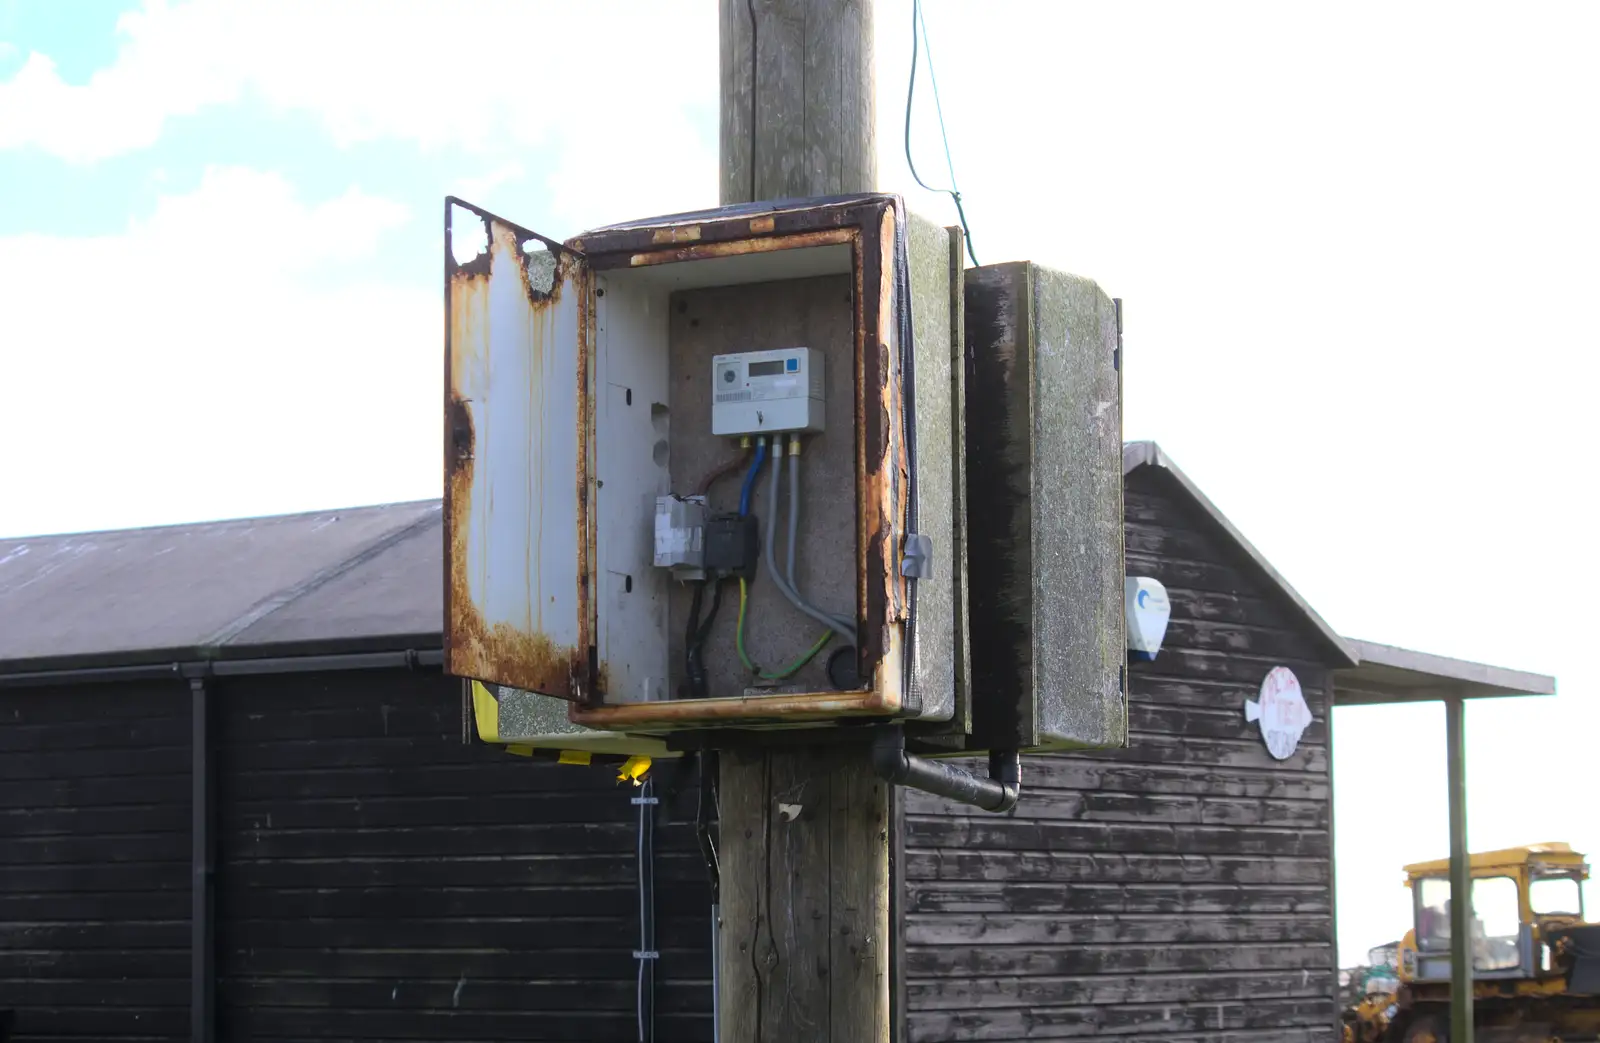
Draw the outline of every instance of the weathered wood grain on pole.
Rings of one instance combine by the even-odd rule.
[[[839,758],[831,750],[823,766],[829,773],[829,879],[831,934],[828,971],[831,998],[829,1041],[863,1040],[886,1043],[890,1038],[890,959],[892,939],[889,917],[889,828],[890,824],[889,787],[872,773],[864,750],[856,749]]]
[[[870,191],[876,189],[876,154],[871,0],[720,0],[720,195],[722,204]]]
[[[720,797],[721,874],[720,1015],[724,1043],[887,1043],[890,1037],[889,788],[872,775],[865,748],[828,746],[726,752],[721,756]],[[720,0],[720,195],[722,204],[873,191],[876,187],[871,0]]]
[[[870,771],[864,747],[729,751],[721,755],[721,873],[720,1010],[723,1039],[760,1043],[799,1041],[880,1043],[889,1039],[889,953],[892,942],[888,914],[888,787]]]

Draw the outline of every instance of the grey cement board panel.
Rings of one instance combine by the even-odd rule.
[[[673,490],[680,495],[690,493],[703,475],[738,452],[736,441],[711,435],[710,360],[717,354],[805,346],[821,352],[825,359],[827,395],[825,433],[807,436],[801,458],[802,506],[796,576],[801,589],[816,606],[853,616],[857,605],[854,391],[854,317],[851,276],[841,275],[674,292],[670,302],[669,381],[673,421],[668,460]],[[784,665],[819,637],[820,626],[791,606],[766,576],[763,563],[751,588],[746,645],[753,661],[766,668]],[[742,695],[749,679],[736,653],[737,584],[724,587],[721,610],[704,652],[711,696]],[[684,633],[692,591],[676,584],[669,599],[668,623],[671,689],[675,697],[682,688]],[[816,692],[830,689],[824,662],[840,641],[836,638],[786,685]],[[718,481],[710,497],[713,512],[736,511],[742,472]],[[768,529],[768,488],[773,470],[769,456],[751,501],[765,540]],[[780,490],[780,525],[787,526],[787,469]]]
[[[916,457],[916,531],[931,537],[934,549],[933,576],[918,582],[915,621],[915,678],[921,701],[920,717],[948,720],[955,709],[955,668],[957,644],[965,651],[966,635],[955,609],[961,562],[956,557],[957,505],[954,501],[956,458],[951,451],[955,416],[952,349],[950,294],[951,268],[948,231],[933,223],[910,214],[908,233],[915,382],[914,393]]]
[[[967,393],[969,550],[975,745],[985,748],[1090,748],[1123,746],[1126,738],[1122,515],[1121,392],[1115,305],[1092,281],[1024,262],[973,269],[966,273],[967,337],[971,363]]]

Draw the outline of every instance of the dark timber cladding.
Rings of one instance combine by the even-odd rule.
[[[6,691],[0,701],[0,1010],[15,1010],[15,1038],[183,1040],[189,1036],[190,970],[190,701],[188,685],[176,677],[170,681],[84,688],[46,687]]]
[[[391,671],[229,679],[215,701],[219,816],[217,925],[220,1038],[232,1040],[380,1039],[585,1041],[634,1039],[638,926],[635,789],[617,782],[614,769],[537,763],[461,738],[460,684],[443,676]],[[709,889],[692,830],[693,794],[669,800],[673,762],[658,770],[662,814],[687,806],[656,832],[656,1041],[702,1040],[710,1034]]]
[[[1335,967],[1331,907],[1331,786],[1327,739],[1329,667],[1339,660],[1326,641],[1164,468],[1139,466],[1125,476],[1126,572],[1158,578],[1169,590],[1173,616],[1159,657],[1129,670],[1129,749],[1026,758],[1024,799],[1012,816],[994,818],[912,791],[905,792],[906,1034],[911,1043],[1109,1036],[1204,1041],[1259,1039],[1289,1043],[1332,1038]],[[1288,761],[1275,761],[1241,710],[1272,666],[1286,665],[1298,676],[1315,720]]]
[[[580,1042],[637,1038],[639,908],[635,788],[617,781],[615,768],[554,765],[463,742],[460,683],[437,673],[395,668],[206,678],[203,710],[186,679],[4,688],[0,704],[0,1038],[151,1041],[450,1040],[530,1039]],[[691,824],[696,795],[676,760],[656,768],[654,1040],[665,1043],[708,1039],[711,1021],[709,888]],[[210,734],[209,842],[198,836],[192,736]],[[201,918],[214,892],[213,927]]]

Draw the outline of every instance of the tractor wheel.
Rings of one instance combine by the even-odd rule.
[[[1402,1037],[1403,1043],[1448,1043],[1449,1034],[1447,1024],[1443,1019],[1424,1014],[1414,1018],[1406,1028]]]

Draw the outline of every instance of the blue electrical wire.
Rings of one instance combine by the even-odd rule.
[[[751,466],[742,484],[739,505],[739,516],[749,515],[750,501],[755,481],[764,461],[767,447],[763,440],[758,442]]]

